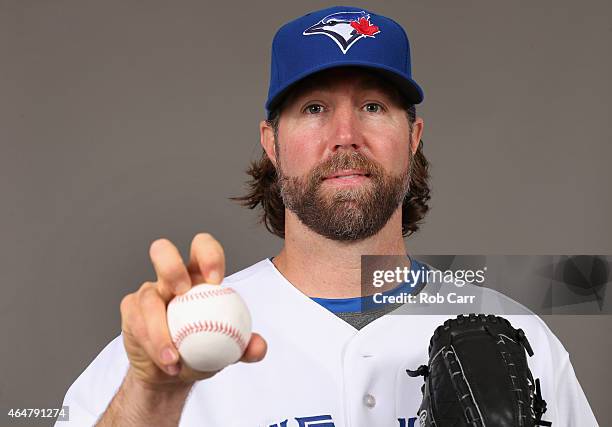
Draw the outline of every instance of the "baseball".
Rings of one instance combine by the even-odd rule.
[[[240,359],[251,337],[251,318],[248,308],[238,293],[230,287],[222,287],[218,285],[201,284],[195,286],[186,293],[171,300],[167,309],[168,326],[173,341],[183,361],[190,367],[195,370],[207,372],[219,370]]]

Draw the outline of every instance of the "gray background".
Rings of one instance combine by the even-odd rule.
[[[168,237],[186,254],[193,234],[209,231],[225,246],[229,273],[276,253],[282,243],[257,224],[255,214],[227,200],[229,196],[242,194],[245,165],[260,154],[257,126],[267,90],[269,48],[274,31],[285,21],[331,3],[267,1],[249,3],[189,1],[5,1],[0,1],[0,74],[1,190],[0,301],[0,400],[4,417],[9,407],[56,407],[75,378],[120,330],[119,303],[123,296],[154,276],[148,257],[148,245],[158,237]],[[425,151],[432,164],[433,207],[420,234],[408,240],[410,252],[425,254],[612,254],[611,145],[611,3],[607,1],[456,1],[433,2],[400,0],[381,3],[353,3],[393,17],[406,27],[413,44],[414,75],[426,91],[425,103],[417,111],[425,118]],[[554,316],[544,318],[570,351],[576,371],[601,425],[612,425],[609,396],[612,317],[606,316]]]

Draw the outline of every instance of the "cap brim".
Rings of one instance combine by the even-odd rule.
[[[333,68],[346,67],[362,67],[374,71],[398,89],[407,102],[414,104],[419,104],[424,100],[423,91],[419,85],[411,78],[389,67],[374,65],[368,62],[352,61],[342,61],[340,62],[334,62],[321,65],[300,74],[289,81],[284,87],[280,88],[270,101],[266,104],[266,108],[268,116],[276,109],[294,86],[304,79],[319,72]]]

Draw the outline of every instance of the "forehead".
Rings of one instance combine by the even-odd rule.
[[[283,104],[287,105],[293,100],[314,91],[331,91],[340,87],[348,85],[353,85],[358,87],[362,90],[378,90],[383,92],[393,100],[399,103],[400,99],[399,91],[389,82],[374,71],[363,68],[353,67],[341,67],[322,71],[306,78],[295,85],[287,94]]]

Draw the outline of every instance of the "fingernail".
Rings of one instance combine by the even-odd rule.
[[[221,278],[220,274],[216,271],[212,271],[209,275],[208,278],[210,283],[214,284],[218,284],[221,282]]]
[[[179,369],[178,365],[174,364],[172,365],[170,365],[166,366],[166,370],[170,376],[171,375],[174,376],[178,374],[179,373]]]
[[[169,364],[175,361],[175,356],[176,358],[175,352],[169,347],[165,347],[162,351],[161,356],[162,362],[165,364]]]

